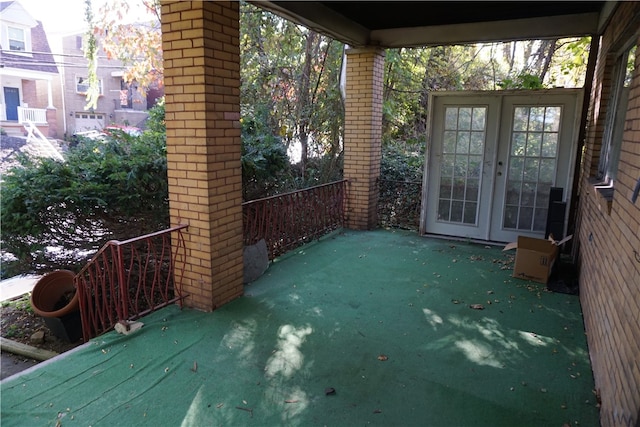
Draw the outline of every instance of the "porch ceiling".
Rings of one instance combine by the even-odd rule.
[[[615,2],[595,1],[577,1],[471,2],[467,1],[441,2],[376,1],[372,2],[342,1],[251,1],[256,5],[355,47],[378,46],[386,48],[467,43],[575,36],[597,34]]]

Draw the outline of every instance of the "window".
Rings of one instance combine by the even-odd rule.
[[[613,186],[617,173],[628,101],[629,97],[631,79],[635,63],[636,45],[625,48],[617,58],[613,74],[610,99],[608,105],[603,139],[597,178],[609,191],[603,191],[604,197],[613,198]]]
[[[87,77],[81,76],[76,76],[76,92],[80,94],[86,94],[89,88],[89,82]],[[99,79],[98,82],[100,95],[103,95],[103,84],[102,79]]]
[[[8,27],[8,32],[9,48],[11,51],[15,51],[26,52],[26,38],[24,29],[15,27]]]

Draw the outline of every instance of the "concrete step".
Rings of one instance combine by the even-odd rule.
[[[23,127],[8,127],[4,125],[3,125],[1,126],[4,131],[5,131],[6,135],[11,136],[25,136],[24,134],[25,132]]]

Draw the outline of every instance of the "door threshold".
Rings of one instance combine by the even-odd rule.
[[[446,235],[430,233],[425,233],[420,235],[420,237],[441,239],[442,240],[446,240],[462,242],[478,244],[504,247],[508,242],[502,242],[485,240],[473,238],[467,238],[458,236]]]

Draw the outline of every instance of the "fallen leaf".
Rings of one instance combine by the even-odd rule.
[[[220,403],[216,405],[216,408],[220,408],[224,406],[224,403]]]
[[[286,400],[283,402],[288,403],[297,403],[300,401],[298,400]]]
[[[191,369],[193,372],[197,372],[198,366],[196,361],[194,361],[193,366]]]
[[[381,354],[376,358],[380,361],[384,361],[388,360],[388,356],[384,355],[385,354]]]
[[[375,414],[379,414],[382,413],[382,410],[378,409],[376,409],[372,412]]]
[[[483,310],[484,308],[485,307],[481,304],[471,304],[469,307],[476,310]]]
[[[325,395],[334,395],[336,394],[336,390],[332,387],[327,387],[329,388],[325,388]]]

